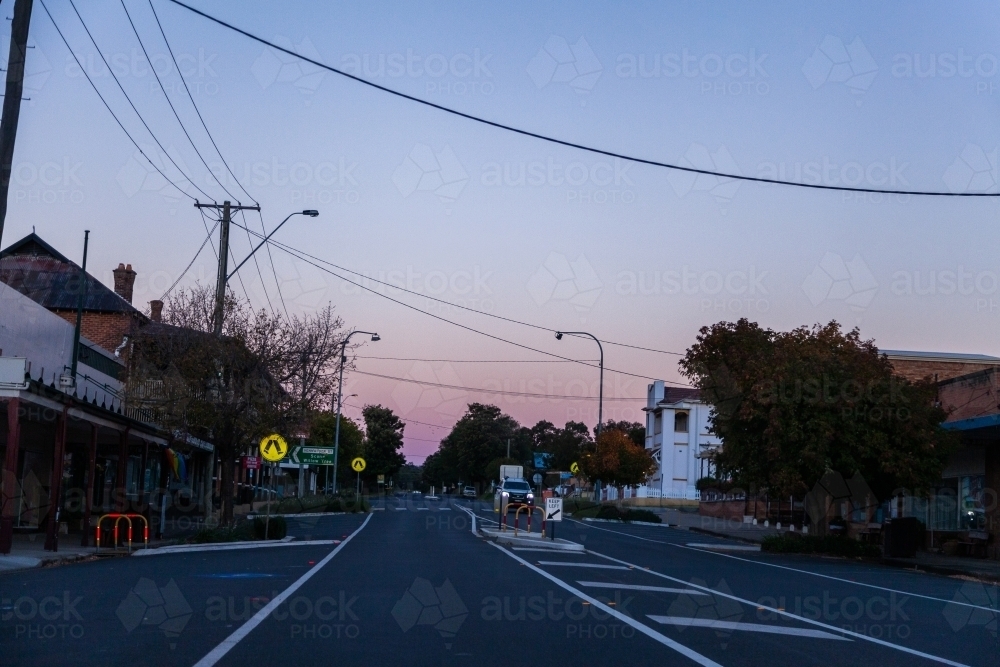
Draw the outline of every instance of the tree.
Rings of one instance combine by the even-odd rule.
[[[190,433],[212,442],[221,470],[222,522],[232,521],[234,469],[235,461],[268,432],[307,433],[309,415],[327,404],[339,359],[336,341],[342,340],[342,323],[329,306],[313,316],[287,321],[264,310],[255,312],[228,289],[224,301],[224,324],[221,337],[212,334],[214,289],[201,285],[175,293],[165,303],[162,323],[151,323],[133,332],[126,388],[126,404],[170,430]]]
[[[737,323],[721,322],[703,329],[679,365],[714,409],[710,430],[724,441],[715,461],[720,476],[746,488],[760,487],[780,496],[804,495],[831,469],[850,479],[859,471],[877,497],[886,498],[898,488],[926,489],[937,483],[954,439],[939,426],[947,414],[935,404],[935,387],[931,381],[912,382],[894,373],[891,364],[871,340],[862,340],[857,329],[844,334],[836,322],[777,333],[741,318]]]
[[[356,422],[341,414],[339,443],[337,481],[339,487],[345,487],[349,488],[353,485],[355,474],[349,465],[350,461],[358,456],[362,456],[364,452],[364,432]],[[335,441],[337,414],[326,411],[314,413],[311,419],[308,440],[308,444],[315,446],[332,447]]]
[[[602,430],[596,441],[593,450],[583,454],[580,463],[581,470],[589,479],[602,482],[607,485],[619,488],[642,485],[657,467],[651,452],[635,444],[624,431],[616,429]]]
[[[406,462],[405,456],[401,453],[405,423],[396,416],[391,409],[378,405],[366,405],[362,411],[365,424],[366,436],[364,444],[364,457],[367,464],[363,474],[367,482],[374,482],[379,474],[393,476]]]
[[[425,461],[425,468],[429,468],[428,475],[440,475],[436,482],[453,483],[459,481],[470,483],[486,482],[496,478],[491,475],[491,465],[506,457],[509,440],[511,459],[530,468],[532,441],[530,430],[521,427],[516,420],[505,414],[496,406],[477,403],[472,403],[450,432],[441,442],[438,452]]]
[[[607,420],[602,427],[602,431],[615,430],[623,432],[637,445],[641,447],[645,447],[645,426],[637,422]],[[595,438],[597,430],[595,426]]]
[[[562,429],[557,428],[551,423],[547,421],[539,421],[531,430],[532,443],[535,451],[546,453],[550,455],[548,463],[551,470],[568,471],[573,463],[578,462],[583,454],[593,444],[590,438],[588,427],[581,422],[568,421]]]

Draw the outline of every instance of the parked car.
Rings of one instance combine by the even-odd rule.
[[[464,486],[462,493],[463,497],[476,498],[477,494],[476,490],[474,486]]]
[[[503,482],[496,490],[495,494],[499,500],[500,495],[504,493],[508,494],[508,498],[507,505],[508,509],[516,508],[522,506],[532,506],[534,503],[534,496],[531,485],[524,479],[512,478],[507,478]]]

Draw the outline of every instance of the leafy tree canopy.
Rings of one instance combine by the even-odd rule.
[[[886,498],[897,488],[927,489],[938,480],[954,438],[939,426],[947,415],[935,402],[936,391],[932,381],[912,382],[894,373],[890,361],[879,352],[872,340],[862,340],[857,329],[844,333],[837,322],[778,333],[742,318],[735,323],[725,322],[702,328],[695,343],[680,363],[681,369],[714,408],[711,430],[724,441],[716,460],[720,476],[745,487],[763,487],[781,496],[808,492],[828,469],[850,478],[859,471],[877,497]]]
[[[401,453],[405,423],[396,416],[391,409],[378,405],[367,405],[361,410],[365,423],[366,437],[364,445],[364,457],[367,464],[362,476],[370,482],[376,479],[379,474],[393,476],[406,462],[405,456]]]

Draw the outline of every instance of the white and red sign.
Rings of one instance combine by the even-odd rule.
[[[244,469],[249,470],[259,470],[261,467],[261,458],[254,456],[244,456],[242,459],[242,465]]]

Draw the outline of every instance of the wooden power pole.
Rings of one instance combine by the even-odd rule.
[[[228,277],[229,234],[232,212],[242,210],[260,210],[259,206],[232,205],[228,200],[221,204],[213,203],[209,204],[195,203],[195,208],[212,208],[221,212],[220,227],[220,235],[218,259],[218,270],[213,319],[213,332],[215,336],[221,335],[223,326],[225,293]]]
[[[12,170],[12,162],[22,96],[27,43],[33,0],[15,0],[11,30],[11,39],[7,69],[5,94],[0,121],[0,243],[2,238],[7,210],[8,191]]]

